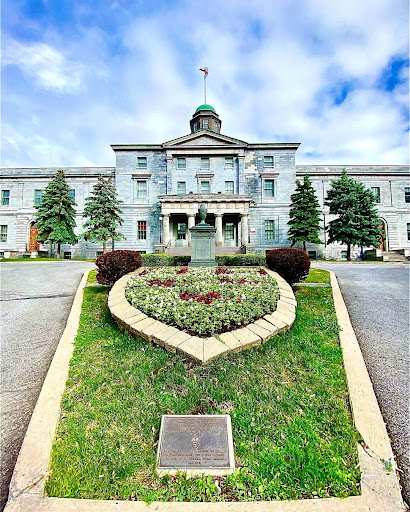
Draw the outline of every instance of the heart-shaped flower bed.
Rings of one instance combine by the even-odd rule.
[[[127,299],[133,306],[147,315],[169,325],[184,329],[193,334],[203,336],[225,332],[247,324],[275,310],[279,294],[277,283],[264,269],[252,267],[236,268],[207,267],[179,268],[166,268],[162,267],[143,271],[129,280],[125,289]]]

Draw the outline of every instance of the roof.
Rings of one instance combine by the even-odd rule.
[[[202,104],[196,109],[195,114],[199,112],[200,111],[205,110],[209,110],[214,112],[215,113],[216,113],[215,108],[208,104]]]

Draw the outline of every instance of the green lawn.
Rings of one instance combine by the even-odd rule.
[[[51,476],[46,485],[46,492],[51,496],[94,499],[220,501],[244,501],[358,495],[359,491],[359,474],[355,431],[352,423],[342,355],[338,340],[338,330],[330,288],[302,288],[297,291],[298,308],[296,321],[291,331],[273,338],[263,346],[219,359],[207,366],[196,366],[179,354],[170,354],[160,347],[120,332],[113,323],[106,305],[107,287],[93,286],[86,287],[78,335],[62,405],[61,416],[52,453]],[[161,415],[172,412],[176,414],[199,413],[218,414],[229,413],[232,419],[236,472],[230,477],[187,479],[183,476],[158,478],[154,471]]]
[[[309,275],[307,277],[303,282],[310,283],[330,283],[330,275],[328,271],[319,269],[310,269]]]

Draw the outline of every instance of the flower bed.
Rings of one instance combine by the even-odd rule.
[[[251,267],[245,268],[188,268],[169,268],[147,269],[130,279],[126,287],[126,299],[136,308],[164,323],[184,329],[193,334],[204,336],[228,331],[250,323],[266,314],[274,311],[279,297],[279,290],[275,279],[268,275],[264,269]]]

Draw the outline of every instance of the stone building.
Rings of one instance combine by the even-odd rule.
[[[147,252],[163,251],[180,254],[190,254],[190,229],[197,221],[196,216],[200,202],[208,206],[207,222],[216,226],[216,253],[254,252],[261,253],[273,248],[290,246],[287,237],[290,201],[297,179],[302,179],[305,173],[309,174],[322,207],[323,227],[332,219],[323,203],[332,179],[338,178],[345,168],[350,175],[372,189],[377,198],[386,239],[381,249],[410,254],[410,175],[408,166],[353,166],[296,165],[296,152],[300,143],[249,143],[220,133],[222,121],[211,105],[200,105],[191,117],[189,134],[160,144],[111,145],[116,157],[116,167],[66,168],[66,176],[77,205],[77,233],[81,233],[84,203],[99,175],[113,177],[122,207],[124,222],[121,230],[127,240],[114,243],[117,249],[131,249]],[[41,193],[58,168],[2,168],[0,172],[1,190],[0,230],[0,254],[6,256],[41,250],[48,250],[50,246],[39,246],[36,241],[35,206],[41,199]],[[342,260],[346,247],[339,244],[327,244],[325,232],[321,231],[322,245],[307,244],[311,255]],[[102,251],[102,246],[82,241],[74,246],[62,246],[64,257],[82,257],[93,258]]]

